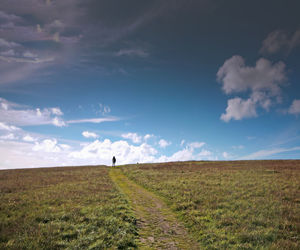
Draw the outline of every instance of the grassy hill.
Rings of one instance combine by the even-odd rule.
[[[174,163],[129,165],[120,167],[120,172],[136,184],[134,188],[143,187],[164,201],[169,209],[185,227],[193,239],[199,244],[196,248],[218,249],[223,248],[248,249],[260,248],[275,249],[300,249],[300,160],[288,160],[286,161],[251,161],[219,162],[178,162]],[[133,211],[133,200],[135,190],[129,190],[133,196],[128,196],[110,177],[110,168],[105,166],[89,166],[85,167],[72,167],[17,170],[0,170],[0,249],[77,249],[134,248],[140,246],[140,227],[137,219],[138,211]]]
[[[100,166],[98,167],[74,167],[0,171],[0,188],[1,192],[0,215],[0,249],[84,249],[88,248],[95,249],[135,246],[136,230],[135,221],[127,200],[117,189],[108,174],[108,167]]]

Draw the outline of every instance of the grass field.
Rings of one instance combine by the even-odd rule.
[[[268,249],[300,249],[300,161],[244,161],[240,162],[199,162],[135,165],[122,168],[123,172],[132,180],[163,197],[172,208],[176,212],[198,241],[203,248],[216,249],[232,248],[245,249],[263,248]]]
[[[109,177],[107,167],[70,167],[68,168],[54,168],[0,171],[0,249],[91,249],[124,248],[135,246],[136,230],[136,223],[127,200],[116,188]]]
[[[108,167],[98,166],[14,170],[4,170],[0,172],[0,249],[126,249],[146,245],[154,246],[160,240],[167,242],[166,235],[176,238],[175,232],[178,228],[176,220],[185,226],[185,230],[181,229],[183,236],[186,231],[201,249],[300,249],[300,161],[290,160],[285,161],[195,162],[183,162],[156,164],[143,164],[123,166],[113,171]],[[161,227],[152,238],[149,230],[156,222]],[[121,183],[128,178],[134,182]],[[143,217],[143,221],[137,221],[137,217]],[[173,222],[175,230],[170,230]],[[166,201],[167,207],[161,202]],[[143,191],[142,187],[148,189]]]

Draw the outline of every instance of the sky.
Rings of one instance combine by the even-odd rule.
[[[22,0],[1,0],[0,7],[0,169],[100,164],[111,165],[112,156],[116,156],[117,164],[197,160],[292,159],[300,159],[300,2],[296,0],[254,0],[250,1],[230,0],[180,0],[148,1],[130,0],[126,1],[106,0]]]

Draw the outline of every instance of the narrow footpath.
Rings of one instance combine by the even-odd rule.
[[[173,213],[161,199],[156,195],[130,180],[124,175],[120,169],[116,168],[110,170],[110,175],[112,179],[125,195],[127,195],[136,216],[139,233],[139,248],[144,249],[199,249],[198,244],[190,237],[182,224],[178,221]]]

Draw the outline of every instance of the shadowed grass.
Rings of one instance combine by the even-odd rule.
[[[231,248],[236,249],[270,248],[275,249],[300,249],[300,161],[242,161],[240,162],[191,162],[177,163],[134,165],[123,167],[123,171],[129,178],[162,196],[168,203],[198,240],[202,248],[217,249]]]
[[[136,222],[129,205],[124,195],[120,194],[109,177],[107,167],[78,167],[18,170],[0,171],[0,197],[1,201],[0,208],[0,249],[98,249],[115,248],[124,249],[136,247],[135,239],[137,234],[136,227]]]

